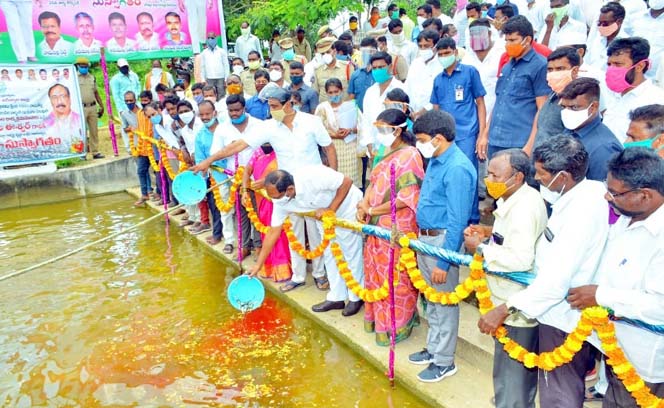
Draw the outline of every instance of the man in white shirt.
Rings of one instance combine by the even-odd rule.
[[[218,95],[225,95],[225,83],[226,77],[230,74],[230,70],[227,53],[224,49],[218,46],[217,41],[217,35],[213,32],[208,32],[207,37],[206,48],[200,53],[200,65],[201,77],[207,84],[216,87]]]
[[[316,116],[302,112],[296,112],[292,107],[290,93],[280,87],[273,87],[266,95],[272,119],[265,121],[260,134],[244,135],[242,139],[237,140],[194,167],[192,171],[206,171],[214,161],[226,158],[242,151],[250,146],[254,149],[266,143],[270,143],[274,150],[280,168],[289,172],[293,172],[306,165],[318,165],[323,163],[318,150],[320,146],[327,158],[330,167],[335,170],[337,166],[336,152],[331,139],[320,118]],[[293,231],[300,242],[304,242],[305,237],[304,230],[306,225],[309,242],[312,247],[316,247],[321,241],[321,237],[315,224],[308,219],[293,216],[291,220],[293,224]],[[293,278],[282,286],[281,291],[289,291],[303,285],[306,275],[306,260],[295,252],[291,251]],[[313,276],[317,286],[320,290],[329,286],[324,274],[323,265],[318,258],[313,260]]]
[[[536,243],[546,227],[547,219],[546,208],[539,192],[528,185],[527,181],[532,172],[532,165],[528,156],[520,149],[501,150],[493,156],[488,165],[488,176],[485,181],[489,195],[496,199],[497,208],[493,213],[495,217],[493,228],[479,225],[471,225],[464,232],[464,239],[466,250],[472,253],[480,248],[489,270],[503,273],[531,271],[534,264]],[[520,363],[512,359],[503,349],[502,345],[495,341],[493,377],[496,407],[500,408],[513,407],[535,407],[538,374],[537,369],[527,369]],[[538,329],[536,320],[528,318],[521,313],[516,313],[507,318],[505,325],[510,337],[530,351],[537,353]],[[503,303],[512,295],[525,289],[518,283],[492,275],[487,275],[487,280],[491,291],[494,304]],[[489,244],[482,244],[482,240],[489,240]]]
[[[435,47],[439,39],[439,34],[431,30],[425,30],[419,34],[417,38],[418,49],[418,56],[412,63],[409,69],[410,74],[412,78],[418,79],[406,82],[406,92],[410,99],[410,109],[417,115],[424,113],[424,111],[433,109],[430,101],[433,84],[435,78],[443,69],[437,58],[437,52]]]
[[[398,54],[404,58],[409,66],[411,65],[413,61],[417,56],[418,47],[411,41],[406,38],[403,29],[403,24],[401,20],[397,19],[394,19],[389,22],[388,27],[390,34],[391,40],[388,44],[388,51],[394,54]]]
[[[150,72],[146,74],[145,79],[145,90],[151,91],[153,95],[153,100],[158,101],[158,96],[156,90],[157,85],[161,83],[171,88],[175,85],[174,80],[172,76],[169,72],[163,70],[162,65],[160,60],[156,59],[152,61],[152,68]]]
[[[449,24],[453,24],[454,22],[451,17],[441,12],[441,2],[438,0],[426,0],[426,4],[430,5],[432,9],[432,17],[440,20],[443,25]]]
[[[623,28],[623,24],[625,17],[625,9],[619,2],[610,2],[601,7],[597,25],[598,34],[588,39],[586,62],[603,72],[606,72],[607,54],[608,45],[615,39],[628,37]]]
[[[255,265],[249,273],[255,277],[281,234],[283,222],[292,213],[316,211],[316,217],[320,219],[326,211],[333,211],[340,219],[353,219],[357,211],[356,207],[363,197],[362,192],[355,186],[350,178],[336,171],[322,165],[301,167],[292,174],[284,170],[277,170],[267,175],[264,186],[274,205],[270,229],[265,237],[262,249]],[[324,250],[323,259],[330,282],[330,289],[324,302],[312,306],[313,312],[324,312],[337,309],[343,309],[342,316],[352,316],[360,310],[363,301],[348,289],[340,275],[330,245]],[[337,228],[335,242],[338,243],[355,280],[360,283],[364,282],[363,263],[363,245],[362,234],[348,229]],[[322,221],[315,221],[319,234],[323,233]],[[348,304],[344,303],[348,299]]]
[[[251,33],[251,28],[248,21],[243,21],[240,28],[241,34],[240,36],[236,38],[235,45],[235,52],[238,57],[242,58],[243,62],[248,64],[248,55],[250,51],[255,51],[262,55],[262,49],[259,38]]]
[[[107,41],[106,46],[108,52],[117,54],[120,53],[128,53],[134,51],[136,48],[136,42],[133,40],[127,37],[127,27],[125,18],[123,14],[116,12],[111,12],[108,17],[109,27],[113,37]]]
[[[580,318],[580,312],[571,308],[566,299],[569,289],[592,282],[608,233],[608,209],[604,197],[606,190],[602,182],[587,180],[585,176],[588,166],[588,154],[580,141],[569,136],[560,136],[550,139],[534,149],[533,156],[536,171],[535,178],[539,183],[541,196],[552,205],[552,214],[542,235],[537,242],[534,272],[536,276],[533,282],[524,290],[509,296],[508,300],[483,316],[478,325],[482,333],[493,333],[510,315],[519,311],[529,318],[536,318],[539,322],[539,352],[551,351],[562,344],[569,333],[573,331]],[[584,342],[582,348],[569,363],[540,375],[539,380],[540,406],[545,407],[583,407],[585,387],[584,379],[591,353],[591,345]]]
[[[88,13],[80,12],[75,15],[74,19],[76,28],[79,34],[79,39],[74,44],[74,53],[77,55],[84,55],[97,54],[100,52],[101,42],[94,38],[94,25],[93,18]]]
[[[359,141],[362,146],[367,146],[377,141],[377,130],[373,124],[374,124],[378,116],[384,109],[383,103],[387,94],[393,89],[398,88],[405,91],[405,85],[393,76],[390,69],[392,58],[387,52],[376,52],[371,57],[369,61],[371,68],[371,74],[376,82],[368,88],[365,94],[363,102],[363,109],[362,136]]]
[[[527,0],[527,6],[523,13],[530,22],[534,29],[535,35],[538,35],[545,26],[545,19],[544,8],[542,5],[542,3],[547,0]],[[521,7],[518,9],[522,10]]]
[[[154,51],[160,49],[159,39],[157,34],[154,33],[154,25],[153,16],[147,12],[140,12],[136,18],[139,31],[136,36],[137,48],[140,51]]]
[[[633,35],[647,39],[649,41],[651,49],[650,55],[652,67],[648,72],[647,76],[652,79],[659,68],[659,64],[664,58],[664,28],[664,1],[660,0],[649,0],[649,9],[633,16]],[[664,87],[664,83],[659,85]]]
[[[615,40],[608,46],[608,68],[606,76],[608,88],[618,94],[614,100],[604,113],[603,121],[611,130],[621,143],[624,142],[629,124],[629,112],[639,107],[647,105],[664,100],[664,89],[658,87],[649,79],[644,78],[646,73],[651,67],[649,58],[650,48],[647,40],[637,37],[631,37]]]
[[[571,31],[586,35],[587,29],[585,24],[570,17],[569,12],[569,0],[550,0],[551,13],[546,16],[545,21],[545,25],[538,35],[538,40],[541,44],[546,46],[553,50],[558,47],[558,37],[563,33]]]
[[[664,280],[660,277],[664,266],[664,161],[653,152],[642,148],[628,148],[610,160],[605,197],[609,203],[621,216],[612,227],[593,284],[570,289],[568,299],[571,306],[579,309],[599,305],[611,309],[618,319],[614,325],[619,345],[625,353],[628,360],[653,394],[660,398],[664,397],[664,343],[661,335],[623,322],[621,318],[637,320],[650,325],[664,326]],[[609,388],[604,397],[603,406],[616,407],[636,406],[635,400],[609,366],[606,370],[609,381]]]
[[[38,19],[44,38],[39,45],[41,54],[45,57],[65,58],[71,56],[72,50],[72,44],[61,37],[61,21],[58,15],[49,11],[44,11],[39,15]]]

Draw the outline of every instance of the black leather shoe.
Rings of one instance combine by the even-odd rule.
[[[349,301],[342,311],[342,315],[347,317],[350,316],[357,314],[361,309],[364,303],[361,299],[357,301]]]
[[[327,300],[323,302],[312,306],[312,310],[315,312],[326,312],[331,310],[335,310],[344,309],[345,305],[344,301],[329,301]]]

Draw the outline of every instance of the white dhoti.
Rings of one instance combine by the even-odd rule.
[[[33,4],[31,0],[0,0],[0,7],[4,13],[11,44],[15,55],[18,62],[25,62],[29,58],[35,58],[35,42],[32,29],[32,18]]]
[[[207,0],[185,0],[185,5],[187,14],[188,24],[194,55],[200,53],[200,44],[206,40],[206,31],[207,27],[206,8]]]
[[[312,218],[307,218],[291,214],[289,218],[292,224],[292,230],[299,243],[305,243],[305,227],[306,229],[306,236],[308,237],[310,248],[314,248],[321,244],[322,238],[322,227],[319,222]],[[304,282],[306,277],[306,259],[301,256],[289,247],[291,256],[292,277],[292,281],[297,283]],[[312,274],[314,278],[319,278],[325,275],[323,260],[322,256],[312,260]]]

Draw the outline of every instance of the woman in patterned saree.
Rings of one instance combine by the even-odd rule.
[[[246,167],[243,182],[243,188],[255,191],[255,209],[259,219],[264,225],[270,225],[273,207],[273,203],[269,200],[263,197],[258,191],[263,188],[263,183],[266,176],[271,172],[277,169],[277,163],[276,156],[271,145],[265,144],[255,150]],[[290,253],[288,241],[284,231],[280,237],[265,263],[258,275],[262,278],[268,278],[272,279],[276,282],[286,281],[290,280],[292,273],[290,265]],[[243,201],[251,200],[249,193],[243,193]],[[264,234],[261,234],[261,240],[264,239]]]
[[[378,130],[378,142],[387,148],[384,158],[375,166],[370,175],[370,182],[362,202],[358,206],[357,217],[359,221],[391,229],[390,202],[390,169],[393,164],[396,170],[397,228],[401,233],[416,232],[417,228],[415,213],[419,197],[421,183],[424,176],[422,157],[415,147],[415,137],[407,131],[407,117],[401,110],[389,109],[379,115],[375,124]],[[396,323],[397,332],[395,342],[407,339],[413,328],[419,324],[417,309],[418,292],[413,286],[407,274],[395,270],[399,282],[395,289]],[[365,289],[378,289],[389,276],[389,242],[369,235],[365,245],[364,255]],[[365,331],[376,333],[376,344],[385,346],[389,344],[390,322],[389,301],[384,300],[365,304]],[[399,251],[397,250],[395,259],[398,259]]]

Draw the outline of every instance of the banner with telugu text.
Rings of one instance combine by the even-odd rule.
[[[77,56],[86,56],[93,62],[99,59],[101,47],[105,47],[108,60],[115,61],[121,57],[130,60],[192,56],[192,52],[200,52],[199,44],[205,42],[206,32],[220,33],[219,9],[221,2],[217,0],[20,0],[7,1],[2,0],[0,4],[0,63],[30,62],[51,63],[73,63]]]
[[[86,155],[86,130],[83,110],[76,73],[72,65],[0,65],[0,166],[51,161]]]

